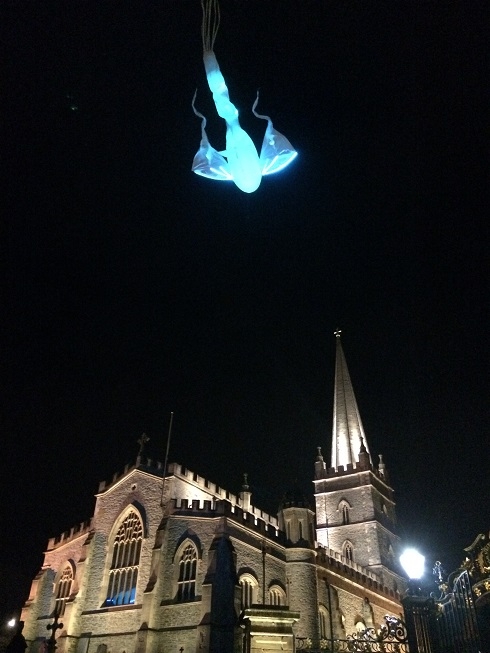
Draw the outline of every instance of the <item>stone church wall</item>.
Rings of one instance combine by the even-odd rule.
[[[56,575],[70,559],[75,568],[74,599],[68,602],[64,618],[66,623],[59,639],[59,653],[158,653],[181,649],[193,651],[201,644],[205,649],[211,633],[211,611],[218,539],[225,536],[231,544],[237,577],[242,573],[251,574],[257,581],[254,603],[270,605],[269,589],[272,584],[279,585],[287,596],[285,603],[301,616],[293,628],[295,635],[318,637],[318,603],[329,606],[324,582],[318,577],[320,564],[335,564],[339,580],[343,574],[350,579],[336,583],[334,597],[336,634],[341,635],[340,614],[344,615],[347,634],[354,630],[356,619],[363,615],[366,577],[353,564],[349,569],[336,559],[329,563],[327,553],[307,547],[293,547],[277,529],[278,520],[253,508],[244,512],[237,497],[179,466],[174,466],[175,475],[166,479],[164,498],[165,512],[161,508],[162,478],[140,469],[127,470],[126,475],[114,478],[110,484],[101,484],[92,521],[81,530],[51,541],[45,560],[46,569],[33,584],[32,596],[26,608],[26,637],[46,637],[46,627],[54,606],[53,588]],[[140,514],[144,527],[135,604],[105,608],[113,539],[121,520],[132,508]],[[180,552],[188,539],[198,550],[195,601],[176,603]],[[369,557],[372,545],[376,551],[376,529],[364,524],[331,529],[331,547],[340,551],[345,538],[353,540],[355,561],[358,554]],[[230,610],[240,612],[239,589],[234,588],[232,578]],[[389,610],[373,601],[374,589],[370,600],[378,624]]]

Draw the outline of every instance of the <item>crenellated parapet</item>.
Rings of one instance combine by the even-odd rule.
[[[99,494],[109,489],[134,470],[138,469],[151,475],[163,478],[163,464],[159,461],[154,461],[150,458],[143,458],[139,456],[137,459],[135,464],[126,464],[122,472],[115,472],[111,480],[99,482],[98,492]]]
[[[178,463],[170,463],[167,467],[166,477],[168,481],[173,477],[203,491],[205,495],[209,495],[213,498],[209,500],[190,500],[177,497],[173,506],[173,511],[177,508],[182,509],[186,505],[186,511],[194,510],[200,514],[210,510],[208,504],[211,505],[211,510],[215,510],[214,504],[221,502],[228,502],[232,507],[232,513],[236,510],[238,514],[244,514],[243,521],[248,521],[256,526],[259,522],[263,522],[275,530],[279,530],[278,518],[263,511],[247,502],[246,511],[241,497],[225,489],[218,484],[207,479]],[[163,475],[163,467],[162,463],[148,459],[143,460],[138,458],[137,463],[133,465],[126,465],[122,473],[115,473],[110,481],[103,481],[99,482],[98,494],[102,494],[111,488],[134,470],[138,470],[162,479]]]
[[[316,474],[314,482],[315,486],[315,493],[332,491],[334,484],[336,489],[345,489],[369,484],[376,488],[379,492],[393,500],[394,494],[393,490],[389,484],[386,476],[382,474],[370,464],[368,468],[362,468],[358,465],[350,463],[345,466],[341,465],[337,468],[332,467],[321,470],[316,469]]]
[[[363,471],[370,471],[377,477],[381,479],[385,479],[385,470],[381,471],[370,463],[366,464],[363,464],[359,463],[349,463],[345,465],[339,465],[337,468],[333,467],[318,467],[315,476],[316,480],[320,480],[324,478],[331,478],[343,476]]]
[[[186,481],[200,488],[210,494],[213,494],[217,499],[221,499],[229,501],[234,505],[239,505],[239,499],[237,496],[221,487],[216,483],[212,482],[180,464],[176,463],[172,463],[168,465],[167,474]]]
[[[348,559],[336,551],[320,546],[317,549],[317,563],[320,568],[337,573],[344,578],[349,579],[362,586],[367,590],[375,592],[395,601],[400,601],[400,593],[383,585],[378,575],[351,560]]]
[[[48,542],[47,551],[50,551],[64,545],[85,534],[88,534],[92,529],[92,518],[91,518],[74,526],[60,535],[50,538]]]
[[[280,530],[277,518],[272,517],[268,514],[252,506],[247,512],[239,506],[226,499],[206,500],[202,501],[198,500],[174,499],[170,503],[169,510],[169,514],[190,517],[206,517],[211,518],[220,517],[224,517],[237,524],[253,531],[261,536],[272,540],[278,544],[285,545],[285,534]]]

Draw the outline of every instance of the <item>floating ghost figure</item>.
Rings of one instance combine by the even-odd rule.
[[[259,187],[263,175],[273,174],[285,168],[298,155],[287,138],[275,130],[269,117],[259,114],[255,111],[258,101],[258,93],[252,109],[255,116],[268,122],[260,156],[251,138],[240,125],[237,109],[230,100],[226,84],[213,50],[220,20],[220,14],[218,0],[201,0],[203,15],[202,29],[203,59],[208,83],[219,116],[226,121],[226,150],[220,153],[210,145],[206,132],[206,118],[195,107],[196,93],[191,104],[194,112],[201,120],[201,140],[200,147],[193,161],[192,170],[202,176],[216,180],[233,181],[242,192],[252,193]]]

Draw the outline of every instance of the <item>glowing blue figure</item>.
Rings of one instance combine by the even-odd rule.
[[[259,187],[262,176],[278,172],[290,164],[298,154],[286,138],[274,129],[270,118],[259,114],[255,111],[258,101],[258,94],[252,109],[255,116],[268,121],[260,156],[252,140],[239,124],[238,111],[230,100],[225,80],[220,70],[213,48],[219,26],[220,16],[218,0],[201,0],[203,12],[202,32],[203,50],[203,59],[208,82],[218,114],[226,123],[226,150],[220,153],[210,145],[206,132],[206,118],[195,109],[196,93],[191,104],[196,115],[202,119],[200,147],[193,161],[192,170],[202,176],[217,180],[232,181],[243,191],[249,193],[254,192]]]

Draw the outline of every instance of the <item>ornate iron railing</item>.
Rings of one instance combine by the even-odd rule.
[[[470,577],[467,570],[459,570],[451,575],[448,583],[442,583],[442,572],[440,562],[437,562],[433,573],[439,577],[439,588],[441,595],[435,599],[436,611],[436,629],[441,648],[446,653],[479,653],[481,645],[475,606]],[[448,590],[452,583],[452,591]]]
[[[379,629],[369,628],[352,634],[343,639],[336,638],[320,639],[305,637],[296,637],[296,650],[308,650],[310,653],[375,653],[379,652],[386,653],[408,653],[406,625],[400,619],[390,616],[385,616],[385,623]]]

